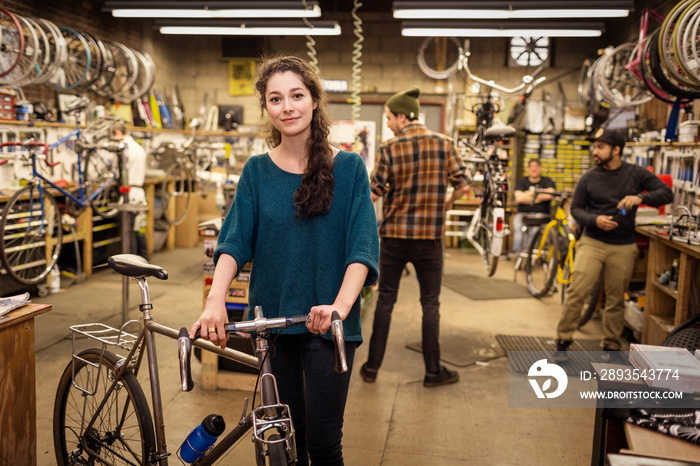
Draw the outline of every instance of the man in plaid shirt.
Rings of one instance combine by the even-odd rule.
[[[420,88],[413,87],[392,96],[386,103],[385,110],[389,127],[396,137],[381,144],[371,179],[371,194],[374,202],[383,196],[383,221],[379,230],[381,241],[379,269],[379,293],[376,307],[368,360],[361,368],[360,375],[366,383],[374,383],[385,353],[392,312],[397,296],[400,280],[407,262],[413,263],[419,283],[423,315],[422,328],[422,346],[426,372],[423,386],[432,387],[458,382],[459,374],[440,365],[439,326],[439,299],[441,288],[443,261],[442,242],[446,210],[470,188],[464,164],[452,140],[444,135],[428,130],[418,119],[420,109],[419,100]],[[453,194],[447,199],[448,182],[454,187]]]

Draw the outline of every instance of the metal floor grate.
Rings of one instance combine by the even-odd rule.
[[[556,339],[552,337],[544,337],[513,335],[495,335],[496,340],[499,344],[508,354],[508,370],[518,373],[527,373],[531,365],[536,361],[542,359],[547,359],[553,363],[552,355],[556,348]],[[601,358],[600,339],[580,339],[574,341],[569,348],[569,361],[560,365],[568,375],[578,375],[584,370],[591,370],[590,363],[595,362],[604,362]]]

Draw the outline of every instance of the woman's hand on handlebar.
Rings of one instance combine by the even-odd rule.
[[[348,314],[348,310],[344,310],[334,305],[319,305],[311,308],[306,326],[311,333],[318,334],[318,333],[325,334],[331,326],[333,311],[337,311],[343,321]]]
[[[224,324],[228,322],[228,316],[226,311],[225,302],[223,299],[216,300],[208,297],[204,310],[197,321],[192,326],[189,333],[189,339],[195,339],[196,332],[200,329],[200,337],[213,343],[218,345],[221,349],[225,349],[227,344],[228,336],[224,329]]]

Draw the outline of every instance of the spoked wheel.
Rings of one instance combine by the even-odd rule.
[[[532,238],[528,251],[528,256],[526,259],[526,267],[527,288],[531,295],[538,298],[545,296],[552,286],[556,272],[557,256],[556,245],[551,234],[548,234],[541,249],[540,244],[545,227],[541,227]]]
[[[38,185],[32,184],[16,192],[4,207],[0,233],[2,240],[0,244],[0,259],[5,272],[20,283],[30,285],[42,282],[56,263],[61,252],[63,230],[61,224],[61,214],[55,199],[42,190],[41,194]]]
[[[0,7],[0,77],[3,77],[14,70],[17,65],[24,54],[24,46],[25,48],[24,36],[21,25],[15,16],[10,11]]]
[[[177,162],[170,166],[166,171],[166,176],[161,187],[161,196],[163,204],[164,216],[169,223],[173,225],[178,225],[182,223],[186,217],[188,212],[193,188],[193,181],[191,173],[183,163]]]
[[[85,161],[84,174],[84,178],[85,194],[95,213],[101,217],[107,219],[115,217],[119,211],[116,205],[124,201],[119,189],[120,185],[119,174],[118,154],[110,151],[97,149],[89,153]]]
[[[149,458],[155,449],[155,439],[151,414],[145,397],[136,377],[130,370],[126,371],[123,378],[110,394],[90,429],[86,430],[87,425],[95,414],[114,379],[119,359],[114,353],[94,348],[82,352],[67,366],[59,382],[54,406],[53,427],[54,442],[57,464],[61,466],[72,465],[112,464],[116,465],[151,464]],[[87,448],[99,456],[99,460],[90,455]]]

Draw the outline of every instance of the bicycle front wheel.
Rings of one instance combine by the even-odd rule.
[[[538,229],[531,241],[528,250],[528,256],[526,260],[526,267],[527,288],[531,295],[538,298],[546,295],[551,288],[555,277],[557,265],[557,255],[556,244],[552,234],[547,233],[541,248],[540,245],[546,229],[544,226]]]
[[[56,263],[61,252],[63,231],[61,223],[61,215],[57,202],[37,184],[32,184],[21,189],[12,196],[4,208],[0,232],[2,239],[0,243],[0,261],[6,273],[19,283],[31,285],[43,282]]]
[[[151,414],[145,397],[135,375],[129,370],[125,371],[122,378],[98,412],[116,373],[119,357],[113,353],[94,348],[81,352],[66,368],[59,382],[54,408],[53,429],[56,458],[59,466],[71,465],[112,464],[116,465],[151,464],[150,459],[155,450],[155,439]],[[89,430],[84,429],[94,416],[95,421]],[[93,394],[86,394],[75,385]],[[89,448],[97,457],[88,453]]]
[[[177,162],[169,167],[166,171],[166,176],[162,184],[161,191],[161,196],[163,203],[164,216],[169,223],[173,225],[180,225],[185,219],[189,209],[191,194],[193,187],[192,175],[184,164]]]
[[[490,208],[488,212],[480,225],[480,235],[483,252],[483,261],[487,276],[492,277],[495,273],[497,268],[499,257],[493,254],[494,228],[494,224],[495,220],[493,216],[493,212]]]
[[[105,219],[114,218],[119,212],[117,205],[123,202],[122,196],[119,190],[120,185],[118,155],[117,153],[105,150],[94,150],[89,153],[85,160],[84,183],[85,194],[89,203],[92,207],[94,213]]]

